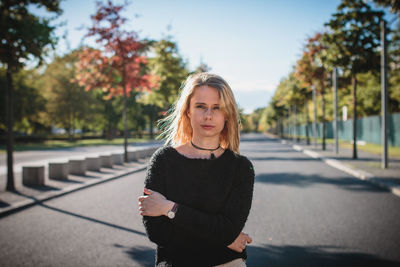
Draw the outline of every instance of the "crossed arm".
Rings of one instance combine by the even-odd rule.
[[[168,244],[173,236],[174,231],[182,228],[203,239],[205,238],[214,243],[218,243],[238,252],[242,252],[247,244],[252,242],[252,239],[246,234],[242,232],[251,205],[254,177],[254,173],[250,161],[244,161],[239,172],[239,177],[228,200],[228,204],[220,214],[211,214],[180,204],[176,216],[172,221],[165,217],[174,204],[163,195],[163,179],[159,164],[156,160],[149,168],[144,191],[145,195],[139,197],[138,200],[139,211],[142,216],[150,240],[160,245],[164,245]]]

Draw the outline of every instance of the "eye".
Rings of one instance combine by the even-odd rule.
[[[206,106],[200,104],[195,106],[197,108],[204,109],[205,107]]]
[[[219,110],[221,108],[218,106],[214,106],[213,109],[215,110]]]

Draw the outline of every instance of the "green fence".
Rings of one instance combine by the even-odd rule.
[[[369,143],[381,144],[382,125],[381,116],[371,116],[357,119],[357,140]],[[388,135],[388,144],[391,146],[400,146],[400,113],[389,114],[388,117],[389,130]],[[298,136],[307,136],[307,132],[310,137],[313,136],[313,131],[312,122],[307,125],[301,125],[282,128],[285,135]],[[340,140],[351,141],[353,138],[353,123],[351,119],[346,121],[338,121],[338,137]],[[334,131],[333,122],[327,122],[325,125],[326,138],[334,138]],[[317,123],[317,136],[322,139],[322,123]]]

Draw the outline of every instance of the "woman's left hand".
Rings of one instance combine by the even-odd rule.
[[[155,191],[145,188],[144,189],[144,193],[147,195],[138,197],[138,203],[140,214],[140,215],[145,216],[150,216],[155,217],[165,215],[171,210],[174,204],[174,202],[168,200],[161,194]]]

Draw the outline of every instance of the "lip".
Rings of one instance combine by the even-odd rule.
[[[202,128],[208,130],[212,129],[216,126],[208,125],[201,125]]]

